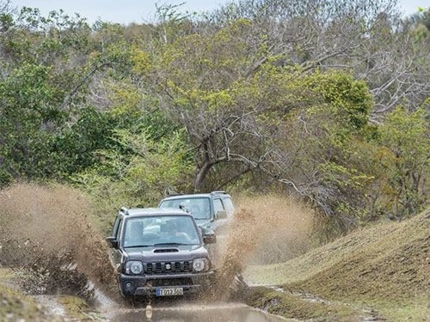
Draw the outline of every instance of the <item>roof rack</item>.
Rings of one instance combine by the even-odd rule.
[[[127,208],[123,206],[123,207],[120,208],[119,212],[124,214],[125,215],[129,215],[129,213],[128,208]]]

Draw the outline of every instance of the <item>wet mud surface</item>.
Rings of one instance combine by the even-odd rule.
[[[214,322],[237,321],[262,322],[270,322],[285,321],[285,320],[251,308],[243,304],[225,303],[213,304],[185,303],[180,301],[175,303],[169,303],[159,304],[154,306],[131,309],[127,309],[123,308],[111,313],[107,315],[108,320],[114,322],[127,322],[148,321],[159,322],[163,321],[182,322],[201,321]]]

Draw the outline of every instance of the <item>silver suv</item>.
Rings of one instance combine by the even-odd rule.
[[[231,217],[235,209],[232,200],[231,196],[224,191],[214,191],[209,193],[189,194],[182,194],[170,196],[163,199],[159,204],[159,208],[171,208],[182,209],[189,213],[191,213],[200,227],[204,230],[212,231],[219,235],[224,233],[223,229],[228,221]]]

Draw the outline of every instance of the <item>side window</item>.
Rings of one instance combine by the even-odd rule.
[[[115,236],[118,229],[119,223],[119,216],[116,216],[112,227],[111,236]]]
[[[225,209],[221,200],[222,199],[215,199],[213,200],[214,206],[214,213],[217,214],[217,212],[221,211],[225,211],[227,209]]]
[[[115,239],[119,241],[120,239],[120,233],[121,229],[122,219],[121,217],[117,217],[117,220],[116,218],[114,229],[113,236],[115,236]]]

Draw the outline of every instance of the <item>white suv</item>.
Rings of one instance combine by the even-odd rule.
[[[180,208],[193,215],[198,225],[204,230],[212,230],[218,235],[222,233],[222,229],[231,217],[235,209],[230,195],[223,191],[214,191],[210,193],[188,194],[182,194],[170,196],[162,199],[159,205],[159,208]]]

